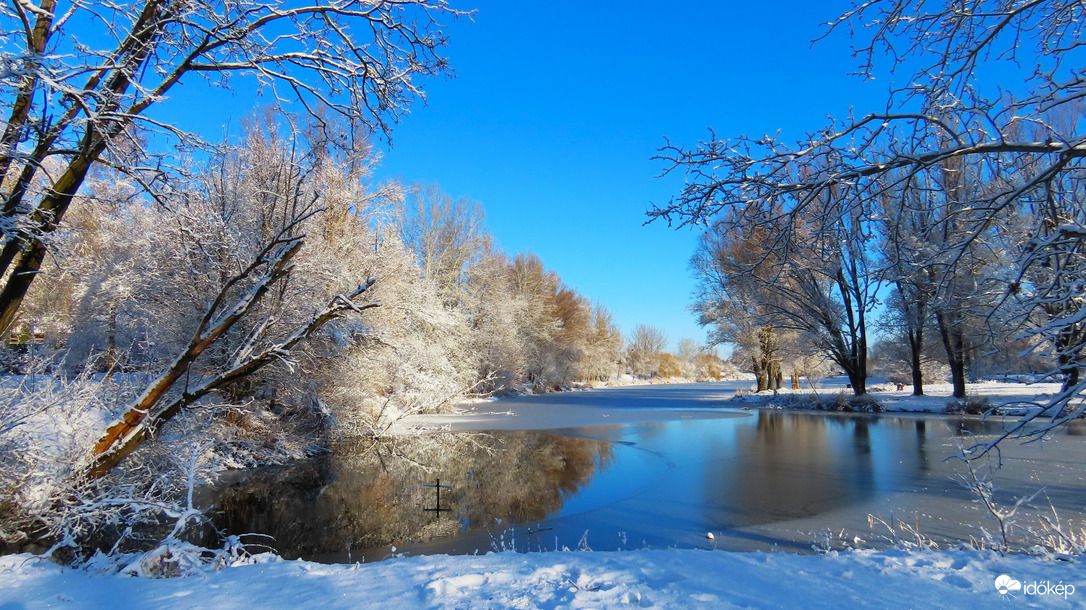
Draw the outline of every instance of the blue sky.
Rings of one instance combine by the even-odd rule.
[[[852,105],[860,112],[882,109],[889,82],[864,82],[849,73],[855,69],[847,37],[835,36],[811,46],[823,23],[848,7],[848,2],[599,2],[567,4],[475,0],[475,20],[454,22],[448,52],[457,76],[427,84],[428,105],[416,107],[393,132],[393,147],[385,153],[382,175],[412,181],[436,181],[453,197],[468,196],[482,203],[495,238],[510,254],[530,249],[579,292],[608,306],[626,335],[640,322],[664,328],[674,345],[681,337],[706,338],[687,308],[694,285],[687,266],[699,234],[688,229],[674,230],[661,223],[644,226],[646,209],[653,203],[664,204],[681,189],[682,175],[658,178],[665,165],[651,159],[668,135],[674,143],[691,144],[706,136],[711,125],[720,136],[778,132],[791,140],[825,124],[827,114],[844,115]]]
[[[393,130],[391,147],[386,146],[379,177],[438,184],[453,197],[467,196],[483,204],[495,240],[510,254],[530,249],[580,293],[607,306],[627,336],[639,322],[663,328],[674,346],[683,336],[703,340],[706,334],[687,310],[694,284],[687,266],[699,233],[656,223],[645,227],[645,211],[654,203],[664,204],[681,190],[683,176],[658,177],[666,166],[652,158],[667,136],[676,144],[690,145],[707,136],[710,125],[721,136],[780,132],[790,141],[824,125],[828,114],[841,117],[853,106],[860,113],[883,109],[890,81],[864,81],[848,74],[856,69],[847,36],[836,34],[812,46],[810,41],[824,31],[820,26],[850,6],[846,0],[758,2],[713,1],[541,3],[500,0],[453,0],[458,8],[477,10],[472,18],[450,22],[448,54],[456,76],[424,82],[429,103],[416,105]],[[233,91],[210,90],[195,83],[173,91],[155,115],[216,140],[262,104],[240,81]]]

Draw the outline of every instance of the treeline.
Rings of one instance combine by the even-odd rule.
[[[927,382],[952,382],[954,397],[966,397],[966,381],[1002,375],[1045,372],[1075,387],[1080,370],[1064,352],[1078,340],[1082,324],[1071,324],[1067,330],[1045,334],[1053,323],[1079,311],[1078,299],[1054,296],[1040,307],[1024,299],[1060,273],[1070,279],[1082,256],[1075,245],[1065,247],[1037,265],[1022,269],[1022,253],[1039,247],[1028,199],[994,213],[981,206],[1004,186],[979,159],[961,158],[935,163],[922,174],[891,173],[878,196],[848,201],[829,188],[802,202],[768,199],[723,212],[703,235],[691,263],[700,286],[693,307],[703,323],[712,327],[714,341],[735,343],[734,362],[757,376],[759,390],[779,388],[784,377],[817,376],[844,371],[857,395],[863,394],[872,372],[911,386],[918,396]],[[1056,217],[1081,216],[1079,178],[1067,176],[1047,182],[1046,203]],[[1010,155],[1000,161],[1007,167],[1026,165],[1030,160]],[[801,169],[809,176],[823,171],[813,162]]]
[[[607,380],[624,372],[624,340],[608,309],[576,292],[533,253],[505,254],[486,230],[484,213],[478,202],[450,197],[436,187],[374,182],[375,156],[338,156],[316,130],[292,140],[281,137],[282,127],[268,117],[247,124],[239,144],[225,146],[152,202],[141,196],[140,187],[122,176],[103,172],[93,178],[55,238],[51,256],[25,302],[12,340],[25,348],[8,352],[8,369],[18,372],[29,351],[52,358],[51,365],[71,372],[86,366],[107,373],[156,372],[181,353],[224,286],[260,258],[267,245],[287,234],[304,236],[305,244],[290,261],[290,273],[272,281],[266,298],[196,361],[192,374],[205,377],[253,347],[253,337],[278,337],[325,304],[330,295],[345,293],[372,277],[375,281],[365,296],[381,306],[334,322],[254,378],[240,380],[226,393],[233,396],[258,395],[278,404],[318,405],[339,414],[360,410],[387,415],[433,410],[470,392],[496,392],[519,387],[543,392],[586,381]],[[241,292],[259,280],[250,276],[232,288]]]
[[[640,325],[626,342],[607,308],[580,295],[532,253],[505,254],[487,231],[482,206],[468,199],[454,199],[436,187],[374,181],[375,156],[338,153],[317,127],[288,137],[271,113],[246,123],[239,141],[222,147],[151,202],[137,184],[116,173],[100,172],[90,181],[55,237],[49,260],[24,303],[5,361],[9,372],[26,372],[35,365],[71,374],[87,369],[98,373],[151,376],[169,368],[203,331],[208,313],[259,288],[267,293],[245,304],[245,312],[204,351],[193,355],[182,386],[169,389],[164,395],[191,393],[189,387],[225,376],[227,381],[215,386],[214,399],[255,411],[332,414],[339,429],[375,434],[404,414],[436,411],[469,395],[517,390],[552,391],[575,383],[613,380],[622,376],[720,379],[721,361],[686,339],[678,356],[666,353],[666,338],[658,329]],[[278,347],[311,315],[372,278],[365,315],[341,315],[290,349]],[[305,240],[279,276],[273,276],[276,243]],[[231,380],[227,372],[255,353],[268,353],[269,364]]]

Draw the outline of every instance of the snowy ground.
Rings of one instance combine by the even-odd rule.
[[[746,392],[752,389],[750,381],[689,384],[696,392],[687,398],[689,408],[654,408],[651,401],[638,399],[654,386],[639,385],[611,387],[583,392],[560,393],[465,403],[449,414],[409,416],[399,421],[392,431],[402,433],[413,431],[455,431],[539,430],[738,416],[736,409],[785,404],[798,409],[806,404],[801,401],[788,402],[788,398],[815,395],[825,398],[842,393],[852,396],[846,388],[847,378],[824,379],[812,390],[805,379],[801,390],[782,389],[777,394],[766,392],[736,396],[736,391]],[[993,407],[1007,405],[998,411],[1007,415],[1023,415],[1044,405],[1049,396],[1059,391],[1060,383],[1024,383],[1000,381],[987,381],[966,385],[969,398],[986,397]],[[895,385],[882,383],[869,386],[869,396],[888,412],[907,412],[944,413],[952,395],[952,384],[925,384],[925,396],[913,396],[911,385],[897,391]]]
[[[19,555],[0,558],[0,608],[160,608],[304,608],[318,604],[323,608],[585,608],[613,607],[718,608],[741,607],[774,608],[904,607],[979,608],[1002,602],[1012,607],[1086,607],[1086,564],[1037,560],[972,551],[938,552],[868,551],[812,556],[692,550],[658,550],[654,551],[515,553],[509,552],[479,556],[426,556],[396,559],[360,566],[319,564],[300,561],[282,561],[232,567],[187,578],[157,580],[118,576],[97,577]],[[1000,594],[995,581],[1004,575],[1021,586]]]
[[[1032,410],[1038,410],[1047,403],[1047,399],[1061,389],[1061,383],[1024,383],[1000,381],[985,381],[967,384],[967,398],[986,398],[993,407],[1007,405],[999,410],[1007,414],[1024,414]],[[906,385],[900,390],[893,384],[883,384],[870,385],[868,396],[877,401],[886,411],[901,412],[922,412],[941,413],[945,412],[947,404],[952,398],[953,387],[950,383],[925,384],[923,396],[912,396],[912,386]],[[835,395],[843,390],[840,380],[830,380],[819,389],[804,388],[800,390],[781,389],[778,397],[818,394],[823,397]],[[774,397],[773,393],[767,391],[747,396],[738,397],[734,402],[739,403],[763,402]]]
[[[448,414],[430,414],[409,416],[399,420],[393,430],[395,434],[415,431],[451,431],[546,430],[622,424],[644,423],[690,419],[740,417],[745,415],[729,408],[745,406],[730,401],[737,388],[749,386],[749,382],[723,382],[719,383],[663,384],[657,385],[646,384],[619,386],[571,392],[561,392],[505,398],[492,401],[464,403]],[[673,390],[681,393],[681,407],[676,406]],[[655,390],[661,387],[669,388],[663,395]],[[659,396],[669,397],[666,401],[659,400]]]

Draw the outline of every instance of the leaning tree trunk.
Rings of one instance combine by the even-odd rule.
[[[227,282],[206,314],[186,349],[126,409],[97,442],[84,472],[87,479],[96,479],[104,476],[186,406],[193,404],[208,394],[254,373],[270,363],[283,360],[293,347],[347,310],[358,311],[379,306],[376,302],[355,304],[352,300],[374,284],[372,279],[347,295],[337,295],[325,308],[283,340],[257,351],[253,350],[259,334],[255,332],[249,343],[226,369],[203,381],[193,388],[186,387],[179,392],[175,386],[182,377],[187,377],[193,363],[203,352],[231,329],[235,323],[251,311],[274,282],[286,276],[291,270],[290,261],[302,245],[302,238],[293,238],[267,247],[248,268]],[[258,267],[267,264],[267,269],[253,287],[227,308],[226,294],[232,286],[254,273]]]

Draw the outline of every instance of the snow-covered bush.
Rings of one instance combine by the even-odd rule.
[[[63,507],[62,499],[78,490],[80,467],[103,422],[124,398],[127,388],[116,380],[95,379],[85,374],[72,380],[38,372],[33,374],[3,377],[4,386],[0,391],[0,545],[11,548],[57,532]]]
[[[991,411],[993,406],[987,396],[976,396],[959,399],[953,399],[947,402],[946,409],[946,413],[955,413],[977,415],[982,415]]]
[[[846,392],[839,392],[831,395],[805,394],[798,395],[794,394],[785,395],[785,400],[790,401],[789,407],[794,409],[797,404],[804,405],[808,408],[827,411],[848,412],[862,412],[866,413],[883,412],[884,410],[876,398],[868,394],[860,396],[855,396]]]

